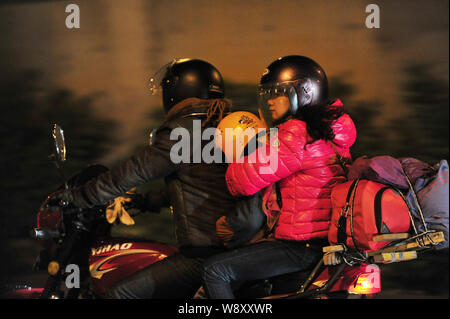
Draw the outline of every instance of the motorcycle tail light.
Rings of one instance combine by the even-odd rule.
[[[370,272],[362,273],[358,276],[353,285],[349,286],[348,292],[352,294],[375,294],[381,292],[381,283],[379,269],[378,267],[372,267],[366,270],[372,271]]]

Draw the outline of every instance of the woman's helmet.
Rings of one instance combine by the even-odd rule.
[[[216,147],[222,150],[226,157],[228,162],[235,162],[242,157],[250,154],[264,142],[267,127],[264,120],[252,113],[244,111],[238,111],[230,114],[223,118],[218,124],[215,137],[215,141]]]
[[[294,115],[303,107],[327,103],[328,99],[328,83],[326,75],[320,65],[313,60],[304,56],[292,55],[280,58],[271,63],[266,69],[262,75],[258,89],[259,102],[261,106],[267,106],[267,101],[278,96],[283,95],[288,97],[291,105],[287,115]]]
[[[149,88],[153,95],[162,90],[163,103],[166,114],[174,105],[183,100],[192,97],[204,99],[224,98],[224,85],[222,77],[219,71],[212,65],[205,61],[197,59],[175,59],[164,66],[150,78]]]

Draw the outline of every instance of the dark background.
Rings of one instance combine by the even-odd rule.
[[[52,151],[50,135],[52,123],[59,123],[64,129],[68,151],[68,161],[64,168],[68,176],[89,164],[99,162],[111,167],[147,144],[149,131],[161,123],[164,116],[158,97],[151,97],[146,87],[148,78],[164,64],[176,57],[192,57],[204,59],[214,64],[226,79],[226,95],[234,102],[234,109],[256,110],[256,85],[265,67],[277,57],[292,54],[307,55],[319,62],[327,72],[333,97],[339,97],[355,121],[359,137],[352,151],[354,157],[384,155],[415,157],[432,164],[449,157],[448,120],[448,1],[379,1],[381,24],[379,29],[367,29],[365,7],[371,2],[359,0],[334,1],[143,1],[82,0],[78,1],[5,1],[0,4],[0,143],[1,148],[0,269],[1,283],[22,283],[42,285],[44,273],[33,274],[30,268],[40,247],[27,234],[35,226],[36,212],[44,198],[61,182],[56,171],[47,157]],[[415,261],[382,266],[382,298],[448,298],[448,250],[424,254]],[[113,235],[143,237],[174,243],[171,215],[165,209],[161,214],[139,216],[134,227],[114,226]],[[65,7],[70,3],[78,4],[81,12],[81,29],[67,29]],[[141,190],[161,187],[163,181],[156,181],[143,186]]]

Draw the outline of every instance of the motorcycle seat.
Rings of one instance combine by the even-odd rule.
[[[266,279],[246,282],[239,287],[235,292],[235,296],[238,298],[261,298],[276,294],[285,294],[295,292],[299,290],[301,286],[306,280],[310,274],[311,269],[302,271],[284,274]]]

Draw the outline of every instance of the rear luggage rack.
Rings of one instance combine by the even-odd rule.
[[[352,261],[356,262],[361,261],[360,257],[365,257],[365,262],[382,263],[387,263],[404,261],[416,259],[417,257],[417,251],[428,249],[445,240],[443,232],[423,232],[425,233],[410,237],[410,235],[406,233],[398,233],[378,235],[373,237],[374,241],[380,242],[385,241],[391,241],[390,245],[378,250],[359,253],[357,259]],[[352,250],[350,250],[344,245],[339,245],[327,246],[323,248],[324,255],[323,260],[325,265],[335,265],[340,263],[343,261],[348,264],[351,264],[352,256]]]
[[[383,234],[375,236],[377,241],[391,241],[390,245],[375,251],[362,252],[349,249],[343,244],[323,247],[324,256],[316,266],[310,275],[297,292],[265,297],[264,299],[293,299],[318,296],[327,293],[334,284],[340,277],[343,271],[347,265],[353,266],[359,264],[372,264],[381,263],[381,264],[412,260],[417,258],[417,251],[431,248],[435,245],[445,240],[443,232],[428,232],[430,231],[414,236],[410,236],[410,234],[404,233]],[[320,287],[312,289],[308,289],[317,276],[319,272],[324,266],[337,266],[331,278]]]

